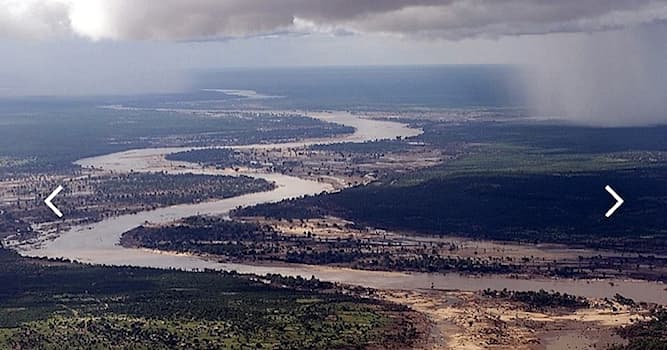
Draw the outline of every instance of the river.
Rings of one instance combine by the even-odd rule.
[[[471,276],[455,274],[437,274],[367,271],[344,268],[302,265],[261,266],[246,264],[223,263],[204,257],[125,248],[118,244],[122,233],[145,223],[167,223],[186,217],[200,214],[225,215],[234,208],[270,202],[332,190],[331,185],[277,173],[237,172],[200,167],[194,164],[166,161],[165,155],[194,148],[152,148],[134,150],[78,160],[80,166],[119,172],[134,172],[165,171],[172,173],[186,173],[228,175],[245,175],[265,179],[275,183],[276,187],[271,191],[248,194],[231,198],[192,204],[179,205],[115,217],[96,223],[73,227],[57,236],[17,248],[22,255],[40,257],[63,258],[94,264],[125,265],[162,268],[235,270],[239,272],[260,274],[277,273],[285,275],[310,277],[314,276],[322,280],[351,284],[380,289],[419,289],[432,288],[471,291],[485,289],[536,290],[545,289],[594,298],[612,297],[617,293],[641,301],[667,304],[667,292],[664,284],[645,281],[627,280],[585,280],[537,278],[531,279],[519,279],[502,276]],[[307,113],[321,120],[350,126],[356,128],[353,134],[327,139],[319,139],[277,144],[263,144],[238,146],[234,148],[256,148],[301,147],[314,144],[368,141],[420,135],[421,131],[395,121],[366,119],[344,112],[324,113]]]

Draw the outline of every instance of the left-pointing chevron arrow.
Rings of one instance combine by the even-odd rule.
[[[44,201],[44,202],[58,217],[62,217],[63,215],[61,211],[52,203],[52,201],[63,189],[63,187],[59,185]]]

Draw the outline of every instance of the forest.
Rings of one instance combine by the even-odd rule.
[[[142,268],[89,266],[64,261],[27,259],[5,249],[0,249],[0,280],[4,281],[0,294],[0,348],[19,349],[126,349],[305,349],[393,348],[409,344],[419,337],[420,316],[404,307],[342,293],[335,286],[312,279],[292,278],[273,276],[260,277],[226,272],[203,271],[195,272],[156,270]]]
[[[595,172],[591,173],[574,173],[557,175],[521,174],[494,174],[460,177],[456,176],[419,182],[413,185],[397,185],[381,182],[356,187],[340,192],[284,201],[277,204],[266,204],[238,210],[235,215],[298,219],[334,215],[365,225],[384,229],[401,230],[424,233],[538,243],[542,242],[576,244],[590,247],[651,253],[663,249],[667,244],[667,218],[663,212],[667,197],[667,172],[660,169]],[[613,202],[603,188],[608,183],[612,183],[626,197],[626,204],[612,219],[606,219],[603,214]]]

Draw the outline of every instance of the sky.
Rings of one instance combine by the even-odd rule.
[[[0,96],[31,95],[126,94],[148,92],[168,92],[188,89],[188,70],[239,67],[432,64],[521,64],[529,70],[527,81],[533,102],[547,113],[556,111],[590,123],[636,124],[666,121],[667,81],[663,68],[667,62],[667,1],[644,0],[249,0],[0,0]]]

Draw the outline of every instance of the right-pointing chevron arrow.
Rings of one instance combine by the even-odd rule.
[[[607,185],[605,189],[616,201],[616,203],[607,211],[605,215],[607,218],[611,217],[614,213],[624,202],[623,198],[615,192],[613,188],[611,186]]]

